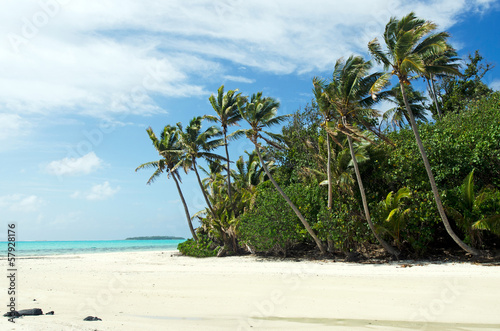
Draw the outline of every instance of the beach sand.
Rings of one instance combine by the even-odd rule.
[[[25,258],[17,260],[17,309],[40,308],[45,312],[54,311],[56,315],[30,316],[17,319],[15,325],[4,318],[0,323],[0,330],[265,330],[500,330],[500,267],[464,263],[418,264],[408,265],[409,261],[390,264],[358,264],[318,261],[270,260],[252,256],[198,259],[181,256],[175,252],[125,252],[115,253]],[[5,313],[9,297],[4,289],[1,295],[1,314]],[[102,321],[82,321],[88,315],[100,317]],[[0,262],[6,267],[7,260],[3,257]],[[5,290],[9,280],[4,278]]]

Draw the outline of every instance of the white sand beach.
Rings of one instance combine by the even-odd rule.
[[[500,330],[500,267],[458,263],[410,265],[406,262],[390,264],[354,264],[329,261],[284,261],[263,259],[255,256],[198,259],[181,256],[174,252],[133,252],[26,258],[18,260],[17,309],[40,308],[45,312],[54,311],[56,315],[28,316],[17,319],[14,325],[4,317],[0,323],[0,330],[323,330],[400,330]],[[2,290],[2,316],[6,311],[9,296]],[[82,321],[88,315],[100,317],[102,321]],[[1,264],[7,265],[4,257]]]

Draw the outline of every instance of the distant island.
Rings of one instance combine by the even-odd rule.
[[[141,237],[132,237],[124,239],[126,240],[181,240],[186,239],[182,237],[168,236],[143,236]]]

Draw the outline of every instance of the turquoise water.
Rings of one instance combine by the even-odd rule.
[[[133,251],[145,251],[166,250],[171,251],[177,249],[177,245],[186,240],[109,240],[105,241],[20,241],[16,242],[15,256],[33,256],[54,255],[77,254],[99,253]],[[7,242],[0,242],[0,251],[6,251],[8,246]]]

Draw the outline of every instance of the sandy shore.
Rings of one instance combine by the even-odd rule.
[[[45,312],[54,311],[55,315],[24,317],[12,324],[4,317],[0,323],[0,330],[309,330],[313,329],[360,330],[500,330],[500,267],[457,263],[414,265],[410,267],[400,263],[388,265],[367,265],[339,263],[328,261],[287,261],[267,260],[250,256],[240,257],[196,259],[180,256],[174,252],[133,252],[18,259],[17,292],[18,309],[40,308]],[[5,313],[9,298],[6,289],[1,294],[1,314]],[[87,322],[82,320],[88,315],[100,317],[103,321]],[[6,258],[2,258],[1,262],[7,270]],[[4,290],[8,287],[8,279],[4,279]]]

